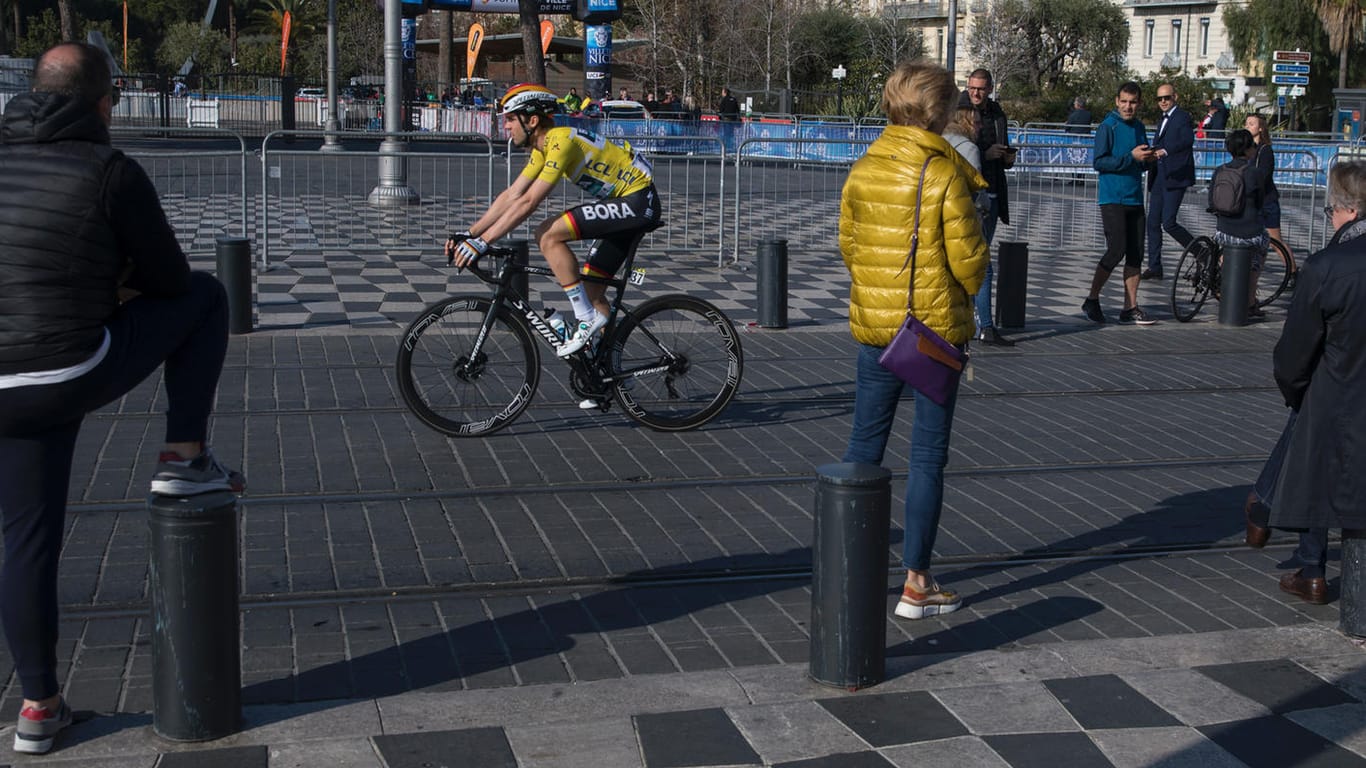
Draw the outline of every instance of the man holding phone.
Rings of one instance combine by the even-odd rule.
[[[998,221],[1010,224],[1006,170],[1013,166],[1017,151],[1008,145],[1007,117],[1000,105],[989,98],[993,90],[992,76],[988,69],[978,68],[968,76],[966,95],[979,114],[979,129],[975,141],[981,155],[981,171],[988,184],[989,207],[983,218],[982,227],[983,237],[990,247]],[[1013,342],[1002,336],[993,326],[991,295],[993,276],[992,264],[988,262],[986,277],[975,298],[976,339],[986,345],[1013,346]]]

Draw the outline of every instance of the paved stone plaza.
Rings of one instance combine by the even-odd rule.
[[[399,330],[423,303],[479,283],[447,272],[432,253],[288,253],[258,279],[257,332],[232,339],[213,426],[216,453],[248,475],[240,515],[244,731],[217,743],[177,745],[153,736],[145,494],[161,434],[164,393],[154,380],[87,420],[80,439],[62,568],[64,692],[83,717],[48,756],[9,764],[135,767],[684,766],[1341,766],[1366,764],[1366,653],[1336,632],[1337,605],[1311,606],[1278,592],[1276,580],[1295,540],[1282,533],[1263,552],[1242,548],[1241,502],[1286,416],[1269,369],[1284,307],[1256,326],[1218,327],[1213,306],[1190,325],[1170,320],[1164,284],[1143,284],[1142,303],[1164,322],[1152,327],[1090,326],[1078,309],[1096,254],[1037,248],[1031,253],[1027,324],[1015,349],[978,348],[958,406],[935,572],[965,596],[964,609],[943,618],[889,621],[887,682],[854,694],[807,679],[814,468],[840,459],[852,412],[852,345],[844,317],[847,278],[835,253],[793,256],[787,330],[756,328],[755,272],[700,257],[654,258],[644,295],[684,290],[718,303],[744,331],[745,375],[739,397],[717,421],[694,433],[658,434],[637,427],[618,412],[584,414],[576,408],[559,361],[548,359],[537,400],[517,424],[491,438],[454,440],[429,431],[403,409],[391,371]],[[897,562],[910,409],[905,407],[886,461],[893,474],[892,564]],[[0,717],[14,719],[20,695],[10,678],[0,700]],[[900,590],[895,568],[888,576],[888,611]],[[1118,314],[1117,280],[1104,302]]]

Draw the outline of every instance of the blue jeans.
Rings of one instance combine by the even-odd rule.
[[[916,392],[876,362],[884,348],[861,344],[857,355],[853,422],[848,447],[842,461],[880,465],[894,421],[897,405],[904,391],[914,394],[914,419],[912,427],[908,482],[905,496],[903,553],[901,562],[909,570],[927,570],[936,538],[943,500],[943,471],[947,461],[952,419],[956,403],[956,389],[944,407]]]
[[[991,298],[994,272],[992,262],[989,256],[986,270],[985,279],[974,300],[976,325],[978,331],[993,327]],[[990,197],[990,206],[982,222],[982,232],[984,240],[990,249],[999,219],[999,201],[997,197]]]

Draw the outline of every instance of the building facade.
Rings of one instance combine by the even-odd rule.
[[[1234,57],[1223,21],[1225,7],[1245,0],[1113,0],[1123,9],[1130,32],[1130,42],[1125,64],[1142,76],[1167,68],[1173,68],[1191,77],[1215,78],[1227,93],[1231,102],[1239,103],[1247,92],[1246,77]],[[867,11],[909,20],[921,29],[928,57],[947,67],[950,0],[866,0]],[[956,54],[953,68],[960,83],[975,66],[967,45],[972,27],[983,15],[992,0],[957,0]]]

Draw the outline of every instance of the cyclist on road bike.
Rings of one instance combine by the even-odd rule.
[[[570,241],[596,239],[583,267],[583,273],[610,278],[623,263],[632,240],[640,233],[657,227],[661,216],[659,199],[654,186],[651,165],[626,143],[612,143],[588,130],[556,126],[553,116],[560,106],[555,95],[543,86],[523,83],[510,88],[498,106],[505,130],[516,146],[531,149],[531,156],[521,174],[468,230],[447,240],[444,253],[461,268],[489,252],[489,243],[506,235],[525,221],[554,190],[560,179],[566,179],[599,199],[570,209],[539,224],[534,233],[541,251],[571,303],[578,322],[576,331],[556,349],[558,357],[566,357],[585,347],[606,324],[609,310],[604,283],[583,283]]]

